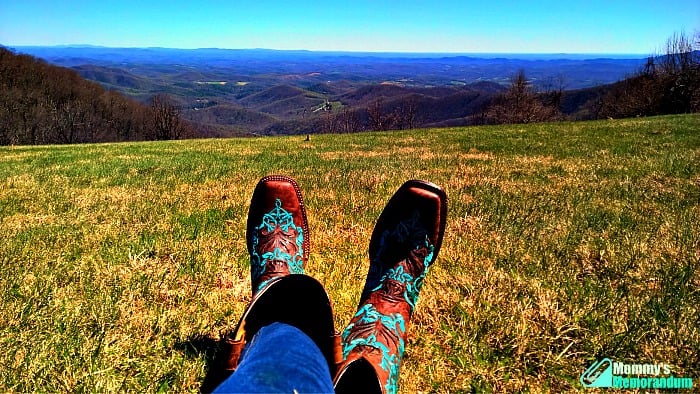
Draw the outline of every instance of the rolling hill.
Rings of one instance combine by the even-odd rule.
[[[328,131],[328,113],[318,110],[326,102],[332,103],[332,112],[337,116],[349,116],[360,121],[352,130],[370,129],[369,107],[375,105],[387,116],[394,116],[408,105],[416,107],[413,127],[468,124],[472,116],[483,109],[494,96],[502,93],[518,69],[524,69],[536,89],[562,88],[566,90],[561,112],[574,120],[590,117],[590,105],[601,91],[598,87],[615,82],[638,70],[646,60],[643,56],[519,55],[468,55],[310,52],[306,51],[228,50],[213,49],[185,50],[158,48],[40,47],[21,47],[20,51],[36,54],[53,63],[72,68],[85,78],[98,82],[107,89],[115,90],[145,102],[155,95],[164,93],[172,96],[187,119],[209,125],[233,128],[244,133],[311,133]]]

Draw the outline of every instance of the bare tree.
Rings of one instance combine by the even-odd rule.
[[[367,110],[369,119],[369,125],[370,129],[376,131],[380,130],[384,130],[386,126],[386,117],[383,112],[382,104],[382,100],[383,99],[379,98],[368,106]]]
[[[340,132],[346,133],[350,133],[362,130],[361,127],[360,121],[356,113],[348,108],[346,107],[337,115],[339,126]]]
[[[506,124],[530,123],[547,121],[556,119],[559,112],[557,107],[551,103],[545,104],[537,96],[533,90],[531,84],[527,79],[523,70],[521,70],[511,79],[511,85],[508,91],[495,99],[491,106],[487,108],[486,113],[487,123]]]
[[[693,38],[684,32],[676,32],[668,38],[665,44],[663,54],[656,57],[656,63],[650,72],[648,67],[644,70],[655,82],[655,86],[660,92],[661,99],[658,113],[685,113],[699,110],[697,102],[700,98],[697,92],[700,88],[700,58],[696,50],[700,49],[698,37]]]
[[[542,86],[543,89],[541,93],[542,97],[542,101],[544,105],[554,107],[560,109],[561,102],[565,87],[565,77],[562,73],[558,75],[547,79]]]
[[[323,133],[338,133],[340,130],[340,124],[338,115],[334,114],[331,112],[323,112],[322,117]]]
[[[674,33],[671,37],[667,39],[664,50],[664,55],[660,59],[662,72],[669,74],[677,74],[686,71],[692,67],[694,54],[693,53],[693,46],[692,39],[686,34],[682,32],[680,33]]]
[[[416,113],[417,113],[415,100],[412,97],[408,99],[401,102],[400,104],[395,110],[393,114],[393,124],[391,128],[400,129],[412,129],[415,127],[416,119]]]
[[[181,138],[185,128],[180,116],[180,110],[167,95],[160,94],[153,97],[151,103],[151,108],[153,117],[154,137],[157,140],[168,140]]]

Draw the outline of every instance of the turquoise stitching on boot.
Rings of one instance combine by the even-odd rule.
[[[386,279],[390,279],[405,284],[406,289],[403,294],[404,298],[411,307],[411,311],[414,309],[426,276],[429,270],[434,251],[434,246],[429,243],[427,236],[424,242],[424,247],[429,251],[423,261],[425,268],[421,274],[414,279],[409,273],[404,272],[404,268],[400,265],[395,268],[389,269],[382,278],[379,285],[372,291],[375,291],[381,288]],[[421,248],[421,246],[416,246],[416,250]]]
[[[400,362],[405,348],[403,337],[405,333],[405,322],[403,316],[399,314],[384,315],[377,311],[372,304],[366,304],[359,309],[355,316],[359,318],[356,322],[349,325],[342,334],[343,345],[343,357],[346,358],[353,349],[358,346],[368,346],[382,351],[382,360],[379,366],[390,374],[385,389],[387,393],[396,393]],[[367,325],[374,325],[377,321],[381,323],[381,328],[379,328],[368,336],[355,338],[348,342],[347,339],[353,327]],[[392,354],[388,346],[377,339],[376,332],[382,330],[386,330],[398,339],[397,354]]]
[[[429,251],[423,261],[425,267],[422,273],[412,281],[406,281],[406,292],[404,293],[404,297],[411,307],[411,310],[414,310],[419,294],[429,270],[434,253],[434,246],[430,244],[426,235],[424,247]],[[419,250],[419,247],[415,248]]]
[[[274,260],[286,261],[291,274],[304,274],[303,259],[303,245],[304,237],[302,228],[294,224],[293,215],[281,207],[282,203],[278,197],[275,202],[275,207],[269,212],[263,215],[261,225],[254,229],[252,241],[251,272],[253,278],[259,278],[264,272],[267,261]],[[295,241],[297,248],[297,253],[293,256],[277,247],[274,250],[263,253],[262,256],[257,253],[257,246],[259,242],[258,234],[261,230],[269,233],[275,230],[277,227],[285,233],[295,231],[297,234]],[[261,282],[256,291],[262,290],[270,280]]]
[[[405,321],[401,314],[382,315],[372,304],[364,304],[357,312],[353,318],[354,322],[349,325],[342,334],[343,350],[343,357],[347,358],[351,351],[358,346],[367,346],[381,351],[383,356],[379,366],[390,374],[385,387],[386,393],[396,393],[401,359],[404,352],[405,343],[403,337],[405,333]],[[384,231],[380,239],[380,245],[372,263],[379,270],[383,265],[381,261],[382,256],[398,245],[406,245],[413,248],[415,252],[425,247],[425,256],[422,261],[424,269],[415,279],[410,273],[405,271],[403,264],[415,264],[409,260],[385,271],[378,283],[373,283],[373,291],[380,290],[386,280],[390,279],[405,285],[403,297],[410,307],[412,312],[415,307],[419,294],[434,256],[434,246],[430,244],[426,230],[420,226],[419,214],[416,210],[410,218],[397,224],[393,231]],[[391,349],[380,339],[390,340],[394,337],[397,342],[397,354],[391,354]],[[352,329],[365,336],[353,338],[348,342]],[[380,273],[375,271],[376,279]],[[376,280],[368,277],[368,280]],[[369,276],[374,274],[370,271]]]

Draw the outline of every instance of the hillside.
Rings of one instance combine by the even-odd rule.
[[[213,125],[222,125],[236,129],[238,129],[242,132],[249,130],[254,130],[261,127],[264,127],[277,121],[274,117],[252,110],[229,104],[217,104],[219,103],[205,107],[190,111],[186,115],[190,121],[202,124]]]
[[[152,139],[155,133],[152,121],[153,115],[150,108],[133,100],[128,99],[113,91],[108,91],[98,84],[81,78],[75,71],[49,64],[27,55],[19,55],[0,47],[0,145],[23,144],[106,142]],[[136,84],[137,78],[131,78],[126,74],[104,73],[98,68],[85,69],[95,77],[102,78],[106,75],[113,77],[109,82],[126,86]]]
[[[111,89],[140,90],[153,90],[159,87],[148,79],[128,72],[124,70],[92,65],[75,66],[73,69],[86,79],[98,82],[106,88]]]
[[[630,363],[666,362],[674,377],[700,377],[700,226],[700,118],[699,114],[588,122],[433,129],[298,137],[219,139],[63,146],[0,147],[0,343],[0,390],[15,392],[135,391],[198,392],[213,367],[222,336],[234,328],[250,297],[250,265],[245,243],[245,224],[252,191],[261,175],[280,172],[297,178],[304,194],[311,234],[311,256],[305,271],[325,285],[333,302],[336,329],[342,330],[355,312],[368,267],[367,246],[376,219],[393,192],[408,178],[428,179],[445,188],[449,198],[447,230],[442,248],[424,284],[411,321],[399,383],[400,392],[586,392],[578,378],[596,360],[604,357]]]
[[[305,110],[309,113],[324,103],[324,95],[308,90],[288,85],[279,85],[244,97],[238,101],[242,105],[248,108],[254,109],[262,113],[269,114],[282,119],[293,118],[301,118],[304,114]]]
[[[39,47],[23,47],[19,49],[34,54],[57,64],[73,68],[84,77],[144,102],[159,94],[168,94],[178,103],[185,118],[212,126],[244,133],[299,134],[377,129],[368,113],[371,106],[380,108],[382,117],[392,118],[380,128],[430,127],[444,125],[467,125],[497,95],[502,93],[518,70],[523,69],[536,90],[563,89],[569,92],[560,113],[571,119],[590,119],[595,96],[589,94],[600,86],[618,81],[638,71],[647,62],[645,57],[599,57],[576,55],[493,55],[358,53],[256,50],[225,50],[215,49],[183,50],[159,48]],[[245,109],[245,116],[218,116],[239,107]],[[408,103],[416,103],[416,113],[406,121],[406,114]],[[332,103],[331,111],[317,111],[327,101]],[[204,114],[195,112],[214,105],[223,106],[215,110],[207,109]],[[334,127],[340,121],[345,127]]]
[[[302,96],[306,93],[303,89],[287,85],[278,85],[271,88],[263,90],[263,91],[249,95],[240,100],[240,103],[255,108],[271,104],[277,101],[285,100]]]

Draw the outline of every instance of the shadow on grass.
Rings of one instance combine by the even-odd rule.
[[[210,393],[231,374],[231,371],[224,370],[225,360],[225,353],[222,345],[224,341],[200,334],[190,336],[186,341],[179,341],[175,343],[174,348],[189,357],[199,357],[204,355],[207,368],[207,372],[200,388],[200,393]]]

